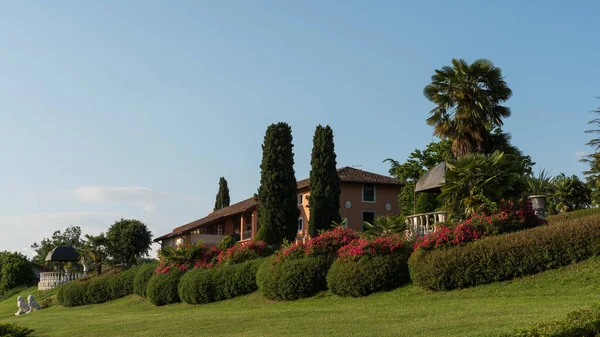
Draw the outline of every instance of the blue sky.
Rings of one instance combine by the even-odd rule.
[[[282,120],[292,125],[297,179],[308,177],[313,132],[316,124],[330,124],[334,130],[339,166],[361,165],[366,170],[387,174],[386,157],[405,160],[410,152],[432,141],[432,129],[424,123],[432,106],[421,93],[436,68],[450,64],[451,58],[488,58],[500,67],[514,95],[507,103],[514,115],[505,122],[505,130],[512,134],[514,143],[542,167],[555,173],[580,174],[586,167],[577,160],[587,151],[586,122],[593,117],[589,112],[600,105],[600,46],[597,42],[600,30],[595,23],[600,7],[598,1],[455,1],[372,2],[358,1],[191,1],[187,2],[141,1],[77,1],[45,2],[12,1],[0,3],[0,189],[0,250],[17,250],[31,255],[28,245],[70,225],[80,225],[86,233],[98,234],[121,217],[135,217],[145,222],[157,236],[205,215],[212,209],[220,175],[227,177],[233,202],[249,197],[258,188],[262,138],[267,125]]]

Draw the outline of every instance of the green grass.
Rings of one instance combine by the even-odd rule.
[[[176,304],[163,307],[155,307],[146,300],[135,295],[103,304],[72,308],[57,306],[15,318],[17,294],[0,303],[0,323],[14,323],[36,330],[36,336],[276,336],[284,335],[311,336],[488,336],[529,326],[540,321],[563,318],[570,311],[589,307],[600,302],[600,258],[593,258],[582,263],[516,280],[467,289],[437,293],[424,291],[412,285],[389,292],[376,294],[362,298],[340,298],[323,293],[312,298],[290,302],[274,302],[266,300],[257,293],[223,302],[201,305]],[[18,293],[25,296],[31,293],[39,300],[56,292],[37,292],[34,287]]]

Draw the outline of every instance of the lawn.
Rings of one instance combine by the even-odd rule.
[[[183,304],[155,307],[146,300],[134,295],[108,303],[75,308],[56,306],[24,316],[15,317],[17,294],[0,303],[0,323],[16,323],[36,330],[36,336],[278,336],[283,335],[312,336],[488,336],[528,326],[539,321],[560,318],[572,310],[584,308],[600,302],[600,258],[593,258],[582,263],[518,280],[441,293],[427,292],[411,285],[393,291],[360,298],[340,298],[323,293],[316,297],[292,302],[273,302],[265,299],[257,293],[224,302],[194,306]],[[46,296],[33,288],[19,293],[25,295],[32,293],[39,298]]]

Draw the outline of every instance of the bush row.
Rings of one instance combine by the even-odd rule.
[[[572,220],[499,236],[495,236],[461,246],[435,250],[428,252],[417,250],[409,259],[410,274],[414,283],[426,289],[435,290],[447,290],[472,286],[511,279],[517,277],[536,273],[566,265],[600,254],[600,214],[581,219]]]
[[[33,333],[35,331],[34,330],[23,327],[14,324],[10,324],[4,323],[0,325],[0,337],[18,337],[27,336]]]
[[[510,334],[503,335],[506,337],[570,337],[593,336],[600,336],[600,305],[590,309],[575,311],[568,314],[564,319],[540,323],[531,328],[518,330]]]
[[[158,261],[147,263],[139,266],[138,271],[134,279],[134,293],[142,297],[146,297],[146,290],[147,284],[149,280],[155,272],[159,265]]]
[[[180,298],[178,294],[178,285],[183,272],[179,270],[173,270],[167,273],[156,273],[152,275],[147,284],[146,289],[146,296],[152,304],[160,306],[172,303],[180,302]]]
[[[226,265],[217,268],[209,269],[194,269],[183,275],[179,283],[178,290],[179,297],[186,303],[195,304],[206,303],[223,300],[251,293],[257,290],[256,275],[258,268],[266,259],[255,259],[243,263]]]

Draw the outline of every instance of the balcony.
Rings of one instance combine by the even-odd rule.
[[[421,237],[430,233],[434,231],[437,223],[442,223],[446,221],[447,217],[447,212],[443,211],[434,212],[424,213],[412,215],[406,217],[406,222],[409,228],[409,235],[412,236]]]
[[[47,290],[52,289],[58,286],[63,284],[80,278],[85,275],[81,273],[57,272],[40,272],[40,281],[38,284],[38,290]]]

